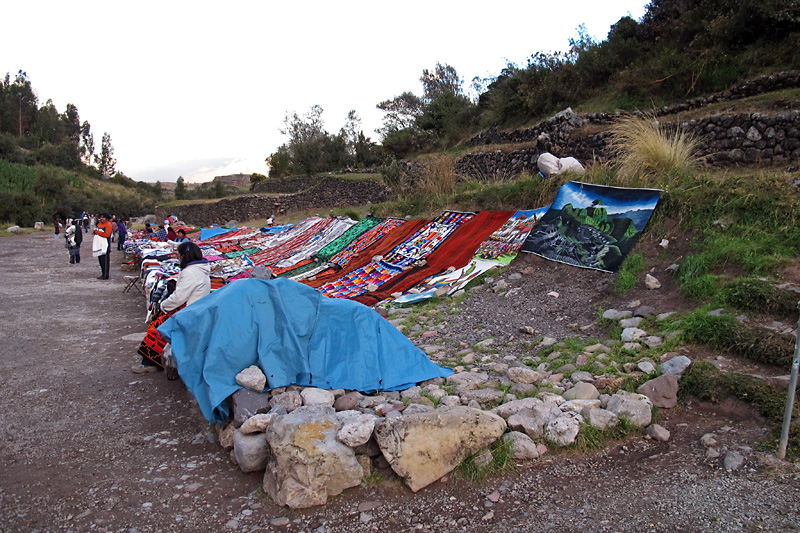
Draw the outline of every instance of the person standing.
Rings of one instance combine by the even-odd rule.
[[[80,254],[80,247],[82,243],[83,235],[81,219],[75,219],[71,221],[68,221],[70,225],[65,229],[65,237],[67,241],[67,245],[69,252],[70,264],[79,264],[81,259]]]
[[[82,214],[81,219],[84,230],[84,234],[89,232],[89,223],[90,225],[89,217],[86,211],[85,210]]]
[[[117,249],[120,251],[124,250],[124,244],[126,239],[127,233],[126,220],[121,220],[117,223],[118,239],[118,245]]]
[[[59,217],[55,216],[53,220],[54,226],[54,238],[58,239],[61,229],[61,222]]]
[[[99,222],[93,234],[106,239],[106,243],[105,252],[97,257],[101,268],[101,275],[96,279],[109,280],[110,262],[110,239],[112,232],[112,227],[107,214],[104,213],[99,215]]]
[[[110,240],[111,244],[115,242],[116,235],[118,230],[117,229],[117,224],[116,219],[114,215],[113,214],[110,220],[112,227],[112,235]]]

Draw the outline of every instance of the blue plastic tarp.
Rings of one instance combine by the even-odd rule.
[[[267,377],[267,389],[292,385],[312,386],[325,389],[345,389],[365,392],[406,389],[424,380],[451,375],[452,370],[436,365],[418,348],[392,325],[372,309],[351,300],[326,298],[312,288],[284,278],[265,280],[249,278],[237,280],[179,311],[157,329],[171,343],[180,376],[197,401],[204,415],[210,422],[223,423],[229,415],[225,399],[240,388],[235,381],[236,374],[253,364],[259,366]]]
[[[228,232],[238,230],[237,226],[232,228],[201,228],[200,241],[204,241],[208,239]]]

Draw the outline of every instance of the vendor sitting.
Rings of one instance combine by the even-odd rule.
[[[210,293],[210,266],[197,244],[190,242],[183,242],[178,247],[181,271],[178,276],[174,292],[159,304],[155,304],[161,314],[149,324],[147,333],[138,350],[142,358],[142,363],[131,368],[133,372],[139,374],[154,372],[165,366],[162,360],[162,355],[167,344],[156,329],[182,307],[189,305]],[[177,379],[177,373],[175,368],[167,366],[167,379]]]

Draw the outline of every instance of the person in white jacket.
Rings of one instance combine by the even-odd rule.
[[[168,345],[157,331],[158,327],[168,318],[183,306],[191,304],[210,293],[210,265],[203,255],[198,245],[192,242],[183,242],[178,247],[181,271],[177,277],[175,289],[171,295],[160,303],[160,310],[164,313],[150,323],[146,337],[142,342],[138,351],[142,358],[142,363],[131,368],[133,372],[139,374],[154,372],[165,366],[162,360],[162,355],[169,353]],[[173,372],[168,372],[168,378],[175,379],[178,375]]]

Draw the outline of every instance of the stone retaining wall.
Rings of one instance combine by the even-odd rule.
[[[713,165],[743,164],[781,164],[800,160],[800,112],[794,110],[771,114],[716,114],[706,118],[677,124],[667,120],[670,115],[704,107],[710,104],[734,100],[777,90],[800,87],[800,71],[790,71],[768,76],[762,76],[730,90],[678,104],[644,112],[660,120],[665,128],[679,128],[698,137],[701,142],[699,155]],[[584,162],[595,160],[606,161],[610,158],[607,132],[585,135],[580,133],[588,125],[608,127],[621,117],[621,113],[601,113],[577,115],[568,109],[531,128],[503,133],[493,128],[479,134],[466,143],[469,147],[490,144],[532,144],[533,146],[511,151],[497,150],[469,154],[457,161],[455,170],[461,177],[484,181],[516,176],[525,170],[533,174],[538,171],[536,162],[540,153],[549,152],[559,157],[573,156]]]
[[[269,217],[272,214],[284,214],[292,211],[310,209],[327,210],[334,207],[353,206],[389,201],[393,196],[391,190],[377,181],[371,179],[363,180],[350,180],[335,178],[310,178],[306,180],[293,180],[296,193],[277,196],[264,196],[257,194],[230,199],[222,199],[218,202],[181,205],[155,211],[159,220],[174,214],[181,220],[194,225],[224,224],[231,220],[242,221]],[[287,190],[292,190],[285,184],[277,184],[276,189],[287,186]],[[298,189],[306,185],[305,189]]]

